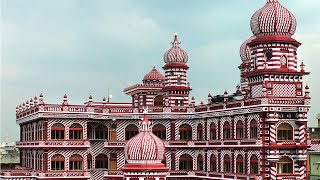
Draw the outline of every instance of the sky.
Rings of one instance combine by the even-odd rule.
[[[238,68],[241,62],[239,55],[239,49],[242,43],[252,35],[250,28],[250,19],[254,12],[265,4],[267,0],[203,0],[199,1],[171,0],[120,0],[87,0],[1,0],[1,46],[0,50],[1,58],[1,109],[1,133],[0,142],[6,137],[11,141],[19,140],[19,127],[15,121],[15,110],[16,106],[43,92],[45,103],[62,103],[63,95],[68,94],[69,104],[81,104],[88,100],[89,95],[93,96],[94,101],[101,101],[103,97],[107,96],[108,88],[113,97],[110,101],[121,102],[131,102],[130,98],[123,93],[123,88],[137,83],[141,83],[143,76],[151,70],[154,65],[163,73],[163,54],[170,48],[174,33],[178,32],[181,46],[189,55],[189,62],[188,79],[193,89],[190,96],[195,96],[197,103],[206,102],[208,92],[215,94],[222,94],[226,88],[230,92],[234,92],[236,86],[240,80],[240,74]],[[298,23],[297,31],[293,37],[303,44],[298,51],[299,65],[302,59],[306,65],[306,70],[311,71],[311,75],[304,80],[310,87],[312,99],[312,108],[309,114],[309,126],[316,126],[316,116],[320,109],[320,80],[320,21],[320,0],[281,0],[282,4],[294,14]]]

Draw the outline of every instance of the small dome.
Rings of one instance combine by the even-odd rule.
[[[186,52],[179,47],[180,42],[179,42],[177,33],[175,33],[174,40],[172,43],[172,48],[169,49],[164,55],[164,62],[167,63],[187,63],[188,60],[188,56]]]
[[[250,56],[251,54],[250,49],[248,45],[252,40],[256,38],[256,36],[252,36],[242,44],[240,48],[240,56],[242,61],[246,61],[250,60]]]
[[[296,24],[297,26],[296,20],[293,14],[279,3],[278,0],[268,0],[265,6],[260,9],[252,16],[250,24],[251,24],[251,29],[254,35],[258,36],[265,35],[279,35],[290,36],[294,35],[294,34],[296,30]]]
[[[154,66],[153,68],[149,73],[144,76],[143,81],[151,81],[156,80],[160,81],[165,80],[165,78]]]
[[[149,127],[149,123],[146,115],[145,113],[144,118],[144,119],[142,123],[143,129],[135,136],[130,139],[126,144],[124,148],[125,152],[125,158],[128,162],[129,163],[147,163],[145,162],[161,163],[165,156],[165,146],[163,141],[158,137],[152,133]]]

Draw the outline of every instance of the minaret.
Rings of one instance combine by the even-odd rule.
[[[165,156],[165,147],[164,143],[160,138],[153,134],[149,126],[150,124],[147,117],[146,111],[145,109],[142,123],[142,128],[138,134],[129,140],[126,144],[124,148],[125,158],[127,162],[122,170],[124,173],[124,179],[127,180],[136,179],[142,180],[147,179],[162,180],[166,180],[166,173],[168,172],[168,168],[166,168],[164,164],[161,163]]]
[[[187,106],[189,103],[189,94],[192,89],[190,88],[190,84],[187,80],[187,71],[189,67],[187,66],[188,56],[186,52],[179,47],[180,43],[177,33],[175,33],[173,43],[172,41],[172,46],[164,55],[164,62],[167,64],[163,68],[165,71],[165,84],[163,90],[167,95],[169,100],[169,106]]]
[[[297,23],[293,14],[280,4],[279,0],[267,0],[267,3],[252,16],[250,24],[253,36],[246,41],[240,48],[240,54],[242,61],[240,66],[241,74],[241,90],[244,98],[260,100],[262,104],[266,106],[264,110],[260,114],[260,120],[259,124],[260,128],[259,137],[262,142],[260,174],[263,179],[280,179],[289,174],[297,179],[306,179],[306,170],[304,165],[306,164],[307,140],[307,116],[310,106],[310,98],[307,86],[303,91],[303,76],[310,74],[304,70],[305,66],[302,62],[299,69],[297,54],[298,48],[301,44],[296,40],[292,38],[296,30]],[[296,169],[300,170],[297,173]]]

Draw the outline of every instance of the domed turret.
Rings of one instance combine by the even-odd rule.
[[[188,59],[188,55],[187,54],[184,50],[179,47],[180,42],[179,42],[177,33],[175,33],[174,37],[174,41],[172,43],[172,48],[169,49],[164,55],[164,62],[168,64],[169,63],[187,63]]]
[[[297,24],[294,15],[288,10],[280,4],[278,0],[268,0],[265,6],[260,9],[252,16],[250,24],[251,24],[251,29],[254,35],[259,36],[280,35],[287,36],[291,36],[295,34]]]
[[[150,81],[164,81],[165,79],[165,78],[154,66],[153,68],[149,73],[144,76],[143,81],[144,83]]]
[[[256,38],[256,36],[252,36],[242,44],[240,48],[240,55],[241,59],[243,62],[251,60],[250,59],[251,54],[250,49],[248,45],[252,40]]]
[[[162,163],[160,162],[164,159],[165,153],[165,149],[164,142],[158,137],[152,133],[149,127],[150,122],[148,122],[148,119],[146,113],[142,122],[142,130],[135,136],[128,141],[125,146],[125,157],[128,163],[143,164],[150,163]]]

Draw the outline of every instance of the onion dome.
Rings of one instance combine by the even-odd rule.
[[[252,16],[250,24],[251,24],[251,29],[254,35],[259,36],[280,35],[287,36],[291,36],[295,34],[297,22],[293,14],[279,3],[278,0],[268,0],[265,6],[260,9]]]
[[[248,45],[252,40],[256,38],[256,36],[252,36],[242,44],[240,48],[240,56],[242,61],[249,61],[250,59],[251,54],[250,49]]]
[[[165,80],[165,78],[154,66],[151,71],[147,74],[146,74],[143,79],[144,83],[146,81],[161,81]]]
[[[174,41],[172,43],[172,48],[169,49],[164,55],[164,62],[167,63],[187,63],[188,59],[188,56],[186,52],[179,47],[180,42],[179,42],[177,33],[175,33],[174,37]]]
[[[165,146],[163,141],[158,137],[152,133],[149,127],[150,122],[148,122],[148,119],[146,114],[144,114],[144,118],[142,122],[142,130],[135,136],[130,139],[126,144],[124,148],[125,148],[125,157],[128,163],[140,164],[153,163],[161,163],[165,156]]]

